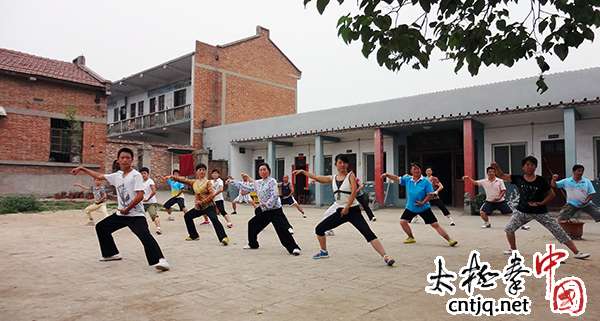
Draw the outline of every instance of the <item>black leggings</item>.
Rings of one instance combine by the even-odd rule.
[[[442,212],[444,216],[449,216],[450,214],[449,210],[448,210],[443,202],[440,198],[436,198],[438,199],[433,199],[429,200],[430,204],[430,205],[434,205],[438,207]]]
[[[215,201],[216,208],[218,209],[219,214],[223,215],[224,216],[228,214],[225,209],[224,205],[224,201],[222,200],[217,200],[219,201]]]
[[[254,211],[256,215],[249,220],[248,225],[248,238],[249,242],[248,245],[252,248],[258,248],[259,244],[257,240],[258,234],[270,223],[272,224],[276,232],[281,243],[290,254],[295,249],[300,249],[300,248],[294,239],[292,235],[288,230],[290,226],[281,208],[263,211],[258,208]]]
[[[331,230],[349,221],[363,236],[369,242],[378,238],[376,236],[372,231],[362,215],[359,206],[354,206],[349,209],[349,213],[342,217],[341,212],[342,208],[338,208],[334,214],[332,214],[324,219],[317,225],[315,229],[315,233],[319,236],[324,236],[326,231]]]
[[[159,245],[149,231],[147,222],[145,216],[123,216],[112,214],[97,223],[95,227],[99,242],[102,256],[107,257],[113,256],[119,253],[119,251],[112,236],[112,233],[122,228],[127,227],[136,235],[143,245],[147,260],[149,265],[153,265],[157,264],[160,258],[164,258]]]
[[[363,193],[362,195],[356,197],[357,200],[362,207],[366,213],[369,219],[370,220],[372,220],[374,218],[374,214],[372,210],[370,209],[369,204],[369,197],[367,193]]]
[[[201,210],[194,208],[185,213],[184,218],[188,233],[190,238],[195,239],[199,237],[199,236],[194,223],[194,219],[203,215],[207,215],[209,218],[213,226],[219,241],[221,241],[227,236],[224,229],[222,225],[218,219],[215,206],[211,206]]]

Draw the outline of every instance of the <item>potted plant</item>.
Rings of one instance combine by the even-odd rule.
[[[576,212],[572,218],[567,221],[560,221],[559,219],[559,223],[561,226],[570,237],[575,240],[582,240],[584,222],[580,220],[579,219],[580,215],[580,211]]]

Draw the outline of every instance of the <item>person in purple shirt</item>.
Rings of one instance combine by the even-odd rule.
[[[281,243],[291,255],[297,256],[301,254],[301,250],[289,230],[289,223],[282,209],[282,205],[280,200],[277,181],[271,177],[271,170],[268,164],[264,163],[258,168],[260,179],[253,181],[251,177],[243,172],[241,175],[244,180],[250,183],[245,184],[238,182],[227,181],[240,189],[240,193],[249,193],[255,191],[259,199],[259,203],[255,210],[255,216],[248,221],[248,244],[243,249],[259,249],[259,244],[257,239],[259,233],[271,223],[274,227],[276,232]]]

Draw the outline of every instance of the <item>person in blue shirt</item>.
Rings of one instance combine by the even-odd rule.
[[[183,193],[185,186],[184,184],[176,181],[172,179],[169,179],[165,182],[170,186],[171,192],[171,198],[165,202],[163,206],[166,210],[168,214],[168,221],[173,221],[174,220],[171,214],[172,210],[171,208],[176,204],[178,205],[180,210],[185,213],[187,211],[185,206],[185,202],[183,197]],[[173,176],[179,176],[179,170],[173,170]]]
[[[405,186],[407,196],[405,210],[402,215],[400,220],[400,224],[408,237],[404,242],[406,244],[411,244],[416,242],[409,224],[412,219],[418,215],[424,220],[425,224],[428,224],[453,247],[457,245],[457,241],[451,239],[447,233],[439,224],[430,207],[429,200],[434,190],[430,181],[422,175],[422,168],[420,164],[413,162],[410,166],[410,171],[411,175],[405,175],[401,177],[387,173],[382,174],[382,178],[388,178],[394,181],[398,181],[401,185]]]
[[[557,188],[565,189],[567,196],[566,204],[561,210],[559,217],[560,222],[567,222],[578,217],[578,212],[581,211],[590,215],[596,222],[600,222],[600,208],[592,202],[592,197],[596,192],[596,191],[590,179],[583,177],[584,170],[584,166],[579,164],[575,164],[572,169],[573,176],[557,181],[559,176],[554,174],[551,181],[551,186]]]

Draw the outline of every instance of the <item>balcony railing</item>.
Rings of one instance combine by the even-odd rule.
[[[107,129],[108,135],[112,135],[147,129],[160,127],[192,119],[190,111],[191,106],[188,104],[140,116],[109,124]]]

